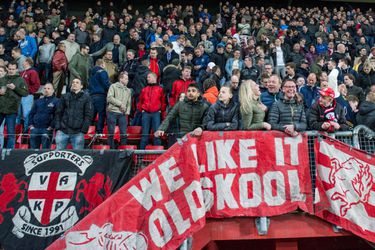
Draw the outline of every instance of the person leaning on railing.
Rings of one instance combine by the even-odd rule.
[[[307,127],[306,117],[305,114],[303,101],[301,97],[297,93],[297,85],[293,79],[286,79],[282,86],[282,94],[279,100],[274,103],[270,109],[268,117],[268,121],[271,125],[272,130],[277,130],[282,131],[292,136],[297,136],[299,132],[305,131]]]

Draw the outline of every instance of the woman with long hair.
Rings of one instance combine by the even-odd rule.
[[[265,105],[260,102],[259,98],[261,93],[259,87],[253,80],[248,80],[241,83],[239,94],[240,107],[240,111],[242,118],[242,125],[244,130],[271,130],[271,125],[264,121],[265,116],[267,108]]]

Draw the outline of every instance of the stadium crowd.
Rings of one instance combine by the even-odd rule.
[[[242,6],[238,4],[220,3],[220,10],[216,13],[202,5],[198,7],[169,4],[149,7],[142,13],[129,4],[120,9],[112,1],[105,5],[98,1],[81,16],[69,16],[64,0],[15,0],[2,2],[0,8],[0,131],[6,126],[6,148],[16,147],[16,124],[22,124],[23,134],[30,134],[30,148],[49,148],[54,140],[57,149],[64,149],[70,143],[74,149],[82,149],[90,126],[95,125],[96,138],[108,134],[108,144],[112,148],[127,144],[127,126],[142,126],[139,148],[144,149],[151,138],[154,145],[162,145],[162,138],[168,137],[168,145],[173,144],[177,138],[187,133],[198,136],[205,130],[280,130],[294,137],[305,130],[317,130],[329,132],[348,130],[361,123],[375,130],[375,14],[372,9],[363,10],[340,7],[332,9],[324,7],[307,8],[293,7],[283,8]],[[120,139],[114,141],[116,125],[119,129]]]

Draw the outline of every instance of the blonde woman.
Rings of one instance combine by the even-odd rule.
[[[271,130],[271,125],[263,120],[264,119],[267,108],[265,105],[260,102],[259,98],[261,93],[259,87],[253,80],[249,80],[242,82],[239,93],[240,109],[242,120],[242,125],[244,130]]]

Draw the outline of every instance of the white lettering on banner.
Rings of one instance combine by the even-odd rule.
[[[214,143],[212,142],[207,142],[205,143],[206,147],[206,153],[207,157],[208,171],[215,171],[216,169],[216,161],[215,157],[216,151],[215,153]]]
[[[216,140],[216,147],[218,159],[218,169],[224,169],[227,167],[231,169],[233,169],[237,168],[237,166],[231,155],[231,150],[233,146],[235,140]]]
[[[201,173],[205,172],[205,165],[203,164],[199,165],[199,162],[197,152],[197,146],[196,144],[192,144],[191,147],[191,149],[193,153],[194,159],[195,157],[196,164],[198,167],[199,173]]]
[[[254,173],[250,173],[246,174],[242,174],[239,179],[240,204],[244,208],[256,207],[259,206],[262,200],[262,191],[260,178],[258,174]],[[252,198],[249,198],[249,193],[252,193]],[[251,182],[251,189],[249,189],[250,184]]]
[[[201,185],[198,181],[193,181],[184,191],[185,196],[188,203],[193,221],[195,222],[204,217],[206,211]],[[199,204],[196,204],[195,200],[193,196],[193,193],[195,193],[197,198],[198,198]]]
[[[288,181],[290,190],[291,200],[292,201],[304,201],[306,200],[306,196],[301,194],[300,188],[300,184],[298,176],[298,171],[296,170],[288,170]]]
[[[154,243],[157,247],[162,247],[166,245],[172,238],[173,234],[173,232],[169,223],[166,216],[161,209],[155,209],[151,214],[149,218],[149,229],[150,235]],[[158,227],[157,224],[161,226],[161,228],[162,232],[160,232]]]
[[[172,219],[175,226],[179,235],[183,234],[186,230],[190,228],[191,225],[190,220],[189,218],[184,220],[180,211],[174,200],[173,199],[165,203],[165,206],[169,214]]]
[[[276,165],[279,166],[283,166],[285,165],[284,156],[284,152],[283,147],[282,138],[274,138],[275,144],[275,149]]]
[[[240,165],[241,168],[256,168],[258,163],[256,158],[257,154],[255,147],[255,139],[246,139],[244,140],[240,139],[239,142]],[[250,157],[256,157],[251,160],[248,158],[252,158]]]
[[[300,134],[299,136],[293,137],[286,137],[285,140],[285,145],[290,145],[290,149],[291,165],[297,166],[299,165],[299,161],[298,157],[299,157],[298,151],[298,147],[301,142],[302,144],[302,137]]]
[[[286,202],[285,193],[285,183],[283,173],[279,171],[269,171],[263,176],[264,196],[265,202],[270,206],[277,206],[281,205]],[[272,192],[273,188],[272,185],[272,181],[275,181],[276,191],[277,192],[275,196],[273,196]]]
[[[200,179],[200,183],[201,183],[204,200],[206,211],[209,211],[212,207],[214,203],[214,196],[213,192],[208,189],[213,188],[213,183],[210,178],[204,177]]]
[[[149,175],[151,182],[146,178],[142,178],[140,181],[141,190],[139,190],[137,186],[134,185],[129,188],[129,193],[132,194],[135,199],[148,211],[152,208],[154,199],[156,202],[161,201],[163,197],[160,184],[159,178],[157,174],[156,173],[156,169],[152,169],[149,174]]]
[[[220,175],[215,175],[216,186],[217,204],[217,210],[221,210],[225,208],[225,203],[226,203],[228,207],[234,209],[234,208],[238,208],[238,205],[235,199],[231,190],[235,176],[237,175],[233,174],[226,174],[226,175],[225,179],[223,174],[218,174]]]
[[[175,159],[172,157],[160,165],[159,164],[159,168],[167,186],[169,191],[172,193],[182,187],[185,183],[183,179],[181,175],[181,171],[180,170],[176,165]],[[178,176],[182,178],[180,178],[176,180],[174,179]],[[175,166],[174,167],[174,168],[171,167]]]
[[[299,164],[299,160],[298,147],[300,143],[302,143],[303,140],[301,135],[294,137],[286,137],[283,143],[283,138],[274,138],[275,145],[275,149],[276,165],[279,166],[285,166],[285,160],[284,145],[289,145],[290,147],[290,151],[291,165],[298,166]]]

